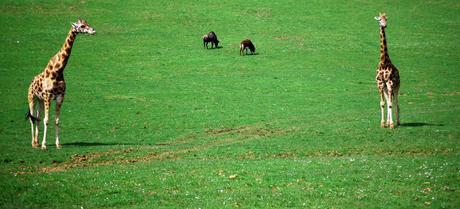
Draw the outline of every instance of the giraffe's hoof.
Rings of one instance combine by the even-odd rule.
[[[385,123],[383,121],[381,124],[381,128],[385,128]]]
[[[56,148],[59,149],[63,148],[62,147],[62,145],[58,144],[56,144]]]
[[[43,150],[47,150],[47,149],[46,145],[42,145],[41,148]]]
[[[391,130],[392,129],[396,128],[395,127],[395,126],[392,122],[390,125]]]
[[[34,148],[39,148],[41,146],[37,143],[33,143],[32,146]]]

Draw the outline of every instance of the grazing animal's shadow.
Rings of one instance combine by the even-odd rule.
[[[444,126],[444,124],[436,124],[421,122],[412,122],[410,123],[401,123],[400,127],[416,127],[431,126]]]
[[[253,56],[258,55],[260,54],[256,52],[254,53],[248,53],[243,56]]]
[[[224,48],[221,46],[217,46],[219,47],[215,47],[207,48],[208,50],[212,50]]]

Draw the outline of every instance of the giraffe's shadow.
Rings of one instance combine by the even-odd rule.
[[[411,122],[407,123],[401,123],[400,127],[415,127],[432,126],[444,126],[444,124],[436,124],[432,123],[418,122]]]
[[[61,145],[66,146],[73,146],[82,147],[99,146],[124,146],[137,145],[139,144],[131,143],[109,143],[91,142],[72,142],[70,143],[64,143]]]

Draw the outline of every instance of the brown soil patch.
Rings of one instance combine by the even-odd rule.
[[[448,92],[443,94],[445,96],[456,96],[460,95],[460,92]]]
[[[273,130],[262,128],[247,126],[242,126],[244,127],[232,128],[212,129],[207,130],[206,133],[212,135],[234,134],[250,135],[255,136],[261,136],[263,137],[273,135],[282,131],[278,130]]]
[[[275,39],[273,40],[289,40],[289,38],[285,36],[278,36],[273,38]]]

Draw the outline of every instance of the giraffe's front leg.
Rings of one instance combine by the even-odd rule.
[[[398,127],[400,124],[400,112],[399,105],[398,96],[399,90],[396,90],[395,88],[394,93],[394,103],[393,101],[395,108],[395,115],[396,117]]]
[[[46,96],[44,100],[44,133],[41,148],[42,150],[46,150],[47,149],[46,145],[46,141],[47,131],[49,119],[49,114],[50,104],[51,100],[49,96]]]
[[[61,107],[64,99],[64,95],[61,95],[56,98],[56,107],[55,120],[55,124],[56,142],[56,148],[59,149],[62,147],[60,143],[59,136],[59,122]]]

